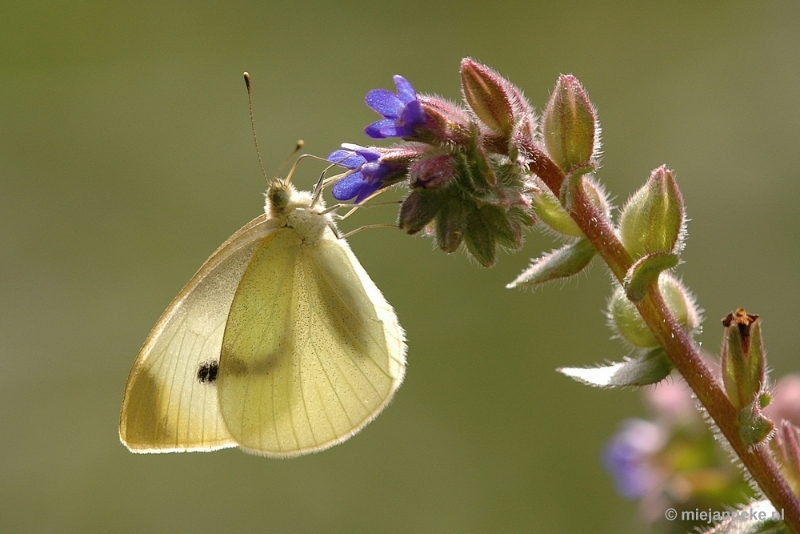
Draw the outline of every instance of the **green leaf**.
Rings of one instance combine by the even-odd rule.
[[[566,176],[562,184],[559,196],[559,200],[564,208],[568,213],[572,210],[573,200],[576,195],[576,191],[580,188],[584,186],[584,177],[595,171],[596,167],[590,163],[575,166]]]
[[[440,249],[448,253],[455,252],[461,244],[463,240],[467,225],[468,212],[459,198],[449,198],[442,203],[435,219],[436,239]]]
[[[482,205],[471,210],[467,216],[466,223],[465,243],[468,250],[477,261],[484,267],[490,267],[494,265],[496,258],[496,238],[495,229],[502,227],[502,223],[497,224],[497,221],[491,218],[498,212],[489,206],[484,207]],[[500,220],[503,220],[501,215]]]
[[[738,419],[739,427],[739,435],[745,445],[750,446],[760,443],[769,437],[774,429],[774,424],[762,414],[758,406],[759,399],[755,399],[752,405],[745,407],[740,411]]]
[[[404,200],[399,213],[398,225],[400,229],[406,230],[408,234],[413,234],[417,233],[430,223],[439,212],[443,204],[442,195],[435,190],[429,191],[422,189],[418,189],[411,192],[408,197]]]
[[[658,383],[670,374],[673,365],[662,348],[658,348],[643,355],[601,367],[589,368],[561,368],[557,370],[567,376],[585,384],[596,387],[610,388],[643,386]]]
[[[679,261],[679,255],[671,253],[652,253],[644,256],[633,264],[626,275],[624,282],[627,297],[634,302],[638,302],[642,300],[651,286],[656,283],[658,277],[662,271],[676,267]]]
[[[564,236],[579,238],[585,237],[582,231],[574,220],[561,203],[558,197],[544,185],[540,191],[533,195],[533,207],[538,217],[545,226]],[[582,174],[582,186],[591,203],[608,219],[610,215],[610,205],[604,190],[590,175]]]
[[[517,278],[506,286],[507,288],[522,287],[530,287],[569,277],[579,273],[587,267],[597,252],[593,245],[587,240],[583,239],[567,245],[559,249],[554,250],[538,259],[532,261],[531,266],[520,274]]]

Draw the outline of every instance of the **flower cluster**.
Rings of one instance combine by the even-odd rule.
[[[351,200],[360,203],[393,184],[406,180],[410,190],[400,209],[398,226],[411,234],[423,232],[434,237],[442,251],[451,252],[463,247],[481,264],[488,267],[495,264],[498,249],[518,250],[522,247],[524,230],[536,222],[532,198],[540,187],[525,158],[518,155],[534,144],[542,144],[537,138],[536,116],[519,90],[492,70],[469,59],[462,61],[462,86],[467,105],[459,105],[434,96],[419,94],[405,78],[395,75],[396,94],[380,88],[367,93],[366,104],[383,117],[365,128],[365,133],[373,139],[400,138],[401,142],[389,147],[364,147],[347,143],[329,155],[328,160],[349,171],[334,187],[333,196],[339,200]]]

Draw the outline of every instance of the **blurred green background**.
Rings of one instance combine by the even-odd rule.
[[[391,406],[356,438],[321,454],[281,461],[249,456],[234,449],[206,454],[132,455],[118,441],[116,425],[126,378],[140,346],[163,309],[215,247],[262,210],[264,184],[253,149],[242,71],[253,74],[256,118],[266,170],[273,173],[300,137],[309,152],[325,156],[342,142],[367,143],[361,129],[377,117],[362,103],[370,88],[392,88],[391,75],[401,73],[421,91],[459,99],[459,60],[470,55],[510,77],[541,110],[559,73],[578,75],[600,112],[605,154],[600,176],[620,205],[663,162],[675,170],[692,220],[681,273],[707,312],[703,345],[715,351],[722,335],[718,320],[738,305],[763,316],[771,365],[777,375],[800,370],[797,347],[800,258],[800,5],[797,1],[561,2],[354,2],[4,1],[0,5],[0,473],[0,528],[5,532],[637,532],[636,504],[618,498],[598,458],[621,418],[645,414],[636,393],[591,390],[555,373],[554,368],[621,358],[625,349],[610,338],[602,312],[609,291],[607,271],[599,265],[576,281],[530,293],[503,289],[551,241],[532,233],[523,252],[502,257],[497,267],[484,271],[463,255],[434,252],[430,241],[387,229],[353,235],[350,245],[399,315],[409,342],[407,379]],[[395,220],[392,207],[364,210],[342,227]],[[296,175],[295,184],[308,190],[321,169],[311,162]]]

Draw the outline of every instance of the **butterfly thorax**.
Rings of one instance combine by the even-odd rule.
[[[291,183],[287,183],[282,180],[275,180],[270,185],[266,194],[266,201],[265,212],[276,228],[293,228],[302,238],[304,243],[312,246],[316,245],[326,232],[330,232],[333,227],[333,221],[329,213],[325,213],[325,203],[320,197],[315,203],[311,194],[304,191],[298,191]]]

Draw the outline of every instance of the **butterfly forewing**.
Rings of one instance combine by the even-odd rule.
[[[262,215],[238,231],[211,256],[166,310],[154,328],[137,358],[128,380],[120,420],[120,438],[133,452],[157,452],[209,450],[235,446],[220,414],[214,377],[207,371],[217,365],[229,307],[240,279],[259,244],[270,232],[269,221]],[[206,375],[202,374],[205,365]]]
[[[218,384],[220,409],[232,437],[244,448],[252,452],[275,456],[292,456],[326,448],[345,439],[362,428],[385,406],[402,380],[404,369],[403,335],[394,313],[343,240],[336,239],[329,231],[311,246],[294,229],[282,228],[269,235],[254,254],[242,278],[231,306],[222,346]]]

